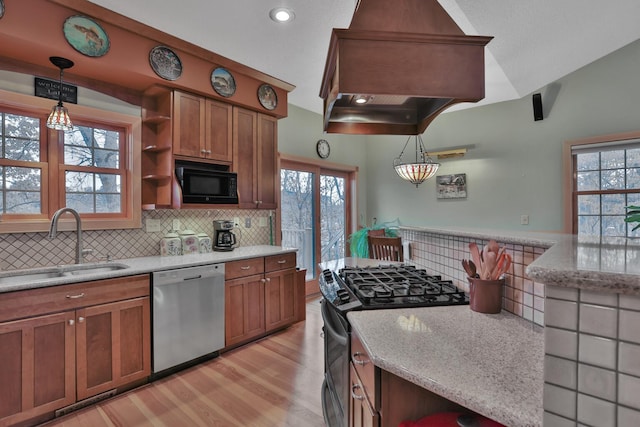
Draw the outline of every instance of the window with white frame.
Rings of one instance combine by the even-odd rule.
[[[640,140],[630,140],[606,142],[571,146],[573,181],[573,233],[581,235],[612,236],[621,237],[640,236],[640,230],[632,231],[633,225],[624,222],[627,205],[640,205]]]

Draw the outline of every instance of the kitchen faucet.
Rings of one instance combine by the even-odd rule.
[[[57,236],[58,228],[58,221],[61,215],[67,212],[71,213],[75,217],[76,223],[76,231],[77,235],[76,248],[76,255],[75,264],[81,264],[83,260],[82,237],[82,233],[81,220],[79,215],[77,211],[71,208],[65,207],[56,211],[53,215],[51,221],[49,233],[49,239],[53,239]]]

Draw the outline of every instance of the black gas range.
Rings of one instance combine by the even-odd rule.
[[[443,280],[441,276],[428,274],[426,270],[409,265],[379,265],[372,267],[345,267],[338,271],[324,270],[319,280],[322,296],[331,303],[339,312],[344,313],[353,310],[381,309],[459,305],[469,304],[469,296],[455,286],[451,280]]]
[[[325,367],[325,379],[322,390],[322,402],[325,424],[330,427],[349,427],[348,415],[350,396],[349,364],[351,356],[350,345],[350,336],[351,330],[346,313],[355,310],[361,310],[461,305],[469,303],[468,295],[456,288],[450,280],[443,280],[441,276],[429,275],[425,270],[402,264],[348,267],[333,271],[328,269],[323,271],[318,280],[323,297],[321,304],[321,312],[323,319]]]

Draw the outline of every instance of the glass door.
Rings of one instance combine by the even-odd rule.
[[[316,207],[314,191],[316,179],[316,173],[306,171],[281,168],[281,175],[281,246],[298,248],[297,259],[297,267],[307,269],[307,281],[314,278],[314,267],[317,257],[315,251],[315,227]]]
[[[318,263],[346,256],[346,244],[350,222],[348,216],[348,209],[350,193],[350,179],[349,172],[325,169],[316,165],[282,160],[281,165],[281,222],[281,246],[298,248],[298,267],[307,269],[307,281],[315,280],[318,272],[316,267]]]

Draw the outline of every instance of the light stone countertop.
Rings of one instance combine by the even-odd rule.
[[[294,248],[285,248],[278,246],[258,245],[235,248],[232,252],[215,252],[204,254],[196,254],[180,256],[158,256],[123,259],[115,259],[109,263],[105,262],[82,264],[86,266],[106,266],[110,264],[125,264],[130,267],[125,269],[96,273],[64,276],[52,278],[45,278],[26,283],[12,283],[10,277],[19,271],[24,272],[28,271],[36,273],[48,270],[56,267],[43,267],[25,270],[0,271],[0,281],[8,283],[0,283],[0,293],[44,287],[81,282],[142,274],[158,271],[196,266],[217,263],[221,263],[244,259],[288,253],[298,251]]]
[[[551,285],[634,295],[640,294],[640,239],[573,235],[557,233],[524,232],[505,230],[490,230],[456,227],[411,227],[401,226],[401,230],[425,232],[487,240],[494,239],[501,243],[509,243],[527,246],[536,246],[549,248],[541,256],[528,266],[526,272],[529,277],[538,282]]]
[[[353,329],[360,338],[374,364],[383,369],[474,411],[510,427],[542,427],[543,366],[544,350],[543,328],[523,319],[505,312],[490,315],[473,312],[468,306],[449,306],[424,308],[352,311],[347,314]]]

